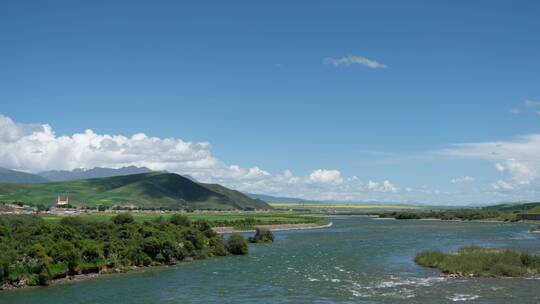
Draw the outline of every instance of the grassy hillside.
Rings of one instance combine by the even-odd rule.
[[[267,204],[259,200],[252,199],[239,192],[217,185],[205,185],[194,182],[177,174],[165,173],[146,173],[141,174],[92,179],[35,184],[14,185],[10,184],[0,184],[0,201],[20,201],[35,204],[51,205],[55,202],[58,195],[69,195],[69,200],[71,205],[94,207],[101,205],[108,206],[132,204],[136,206],[148,208],[156,207],[203,209],[263,209],[270,208]]]
[[[512,204],[502,204],[484,207],[483,209],[488,210],[504,212],[519,212],[536,213],[540,213],[540,202],[530,202],[532,203]]]
[[[23,172],[11,170],[4,168],[0,168],[0,183],[41,183],[49,181],[47,179],[38,175],[31,174]]]
[[[269,205],[263,201],[259,199],[254,199],[238,191],[227,188],[222,186],[218,184],[207,184],[201,183],[199,184],[215,192],[226,196],[230,198],[234,201],[235,206],[239,209],[247,209],[251,208],[260,209],[268,209]]]

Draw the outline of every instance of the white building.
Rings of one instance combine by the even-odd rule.
[[[58,208],[66,208],[69,204],[69,196],[66,196],[64,200],[62,198],[59,194],[57,199],[56,206]]]

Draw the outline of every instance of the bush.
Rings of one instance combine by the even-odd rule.
[[[147,255],[153,258],[157,256],[160,253],[161,249],[161,245],[160,241],[156,238],[154,237],[148,237],[143,240],[143,245],[142,243],[143,250]]]
[[[228,253],[225,242],[222,237],[218,236],[220,237],[215,237],[211,238],[209,244],[212,249],[210,253],[213,256],[224,256],[228,255]]]
[[[103,251],[100,244],[97,242],[93,240],[86,240],[83,244],[81,255],[82,255],[83,260],[87,262],[94,263],[101,259],[103,255]]]
[[[256,228],[256,232],[254,236],[249,238],[249,242],[252,243],[270,243],[274,241],[274,236],[270,230],[265,228]]]
[[[234,255],[244,255],[248,253],[248,246],[247,242],[243,236],[239,234],[232,234],[228,240],[226,246],[226,247],[229,252],[230,253]]]
[[[145,266],[161,264],[172,264],[187,258],[201,259],[210,256],[219,256],[228,254],[227,247],[223,237],[214,233],[208,224],[203,221],[183,227],[183,218],[175,218],[175,224],[165,220],[136,223],[129,214],[119,214],[110,222],[91,221],[75,217],[65,217],[59,222],[45,222],[40,217],[24,216],[0,215],[0,283],[23,281],[28,285],[48,284],[52,280],[78,273],[91,273],[98,272],[105,266],[122,271],[133,266]],[[243,248],[241,242],[233,239],[230,243],[231,250],[242,253],[247,251],[247,245]]]
[[[79,252],[72,243],[67,241],[63,240],[57,243],[53,248],[53,257],[55,261],[67,264],[68,270],[68,274],[72,275],[76,274],[78,265],[80,258]]]
[[[112,219],[114,224],[121,225],[122,225],[135,222],[133,216],[129,213],[122,213],[117,215]]]
[[[180,226],[188,227],[190,225],[190,221],[188,218],[188,217],[178,214],[173,214],[170,219],[170,222],[175,225]]]

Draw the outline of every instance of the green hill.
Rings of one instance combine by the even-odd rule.
[[[198,183],[176,174],[168,173],[145,173],[139,174],[113,177],[34,184],[0,184],[0,201],[21,201],[27,203],[49,205],[54,204],[58,195],[69,195],[69,200],[71,205],[93,207],[101,205],[110,206],[132,204],[139,207],[152,208],[164,207],[169,208],[210,209],[271,209],[269,205],[260,200],[252,199],[241,193],[218,185],[210,185]]]
[[[485,207],[482,209],[494,211],[509,212],[517,212],[536,213],[540,213],[540,202],[532,202],[528,203],[514,203],[494,205]]]
[[[0,167],[0,183],[40,183],[47,182],[47,179],[38,175],[12,170]]]

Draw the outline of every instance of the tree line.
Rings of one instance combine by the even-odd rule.
[[[64,217],[58,222],[48,222],[37,216],[6,215],[0,216],[0,285],[9,284],[13,286],[36,285],[48,285],[49,281],[79,274],[126,271],[135,266],[146,266],[174,264],[180,261],[233,254],[248,254],[248,247],[245,238],[240,235],[233,235],[227,240],[213,231],[207,221],[190,221],[186,216],[175,214],[167,220],[160,218],[138,224],[129,213],[122,213],[105,222],[87,220],[76,216]]]

